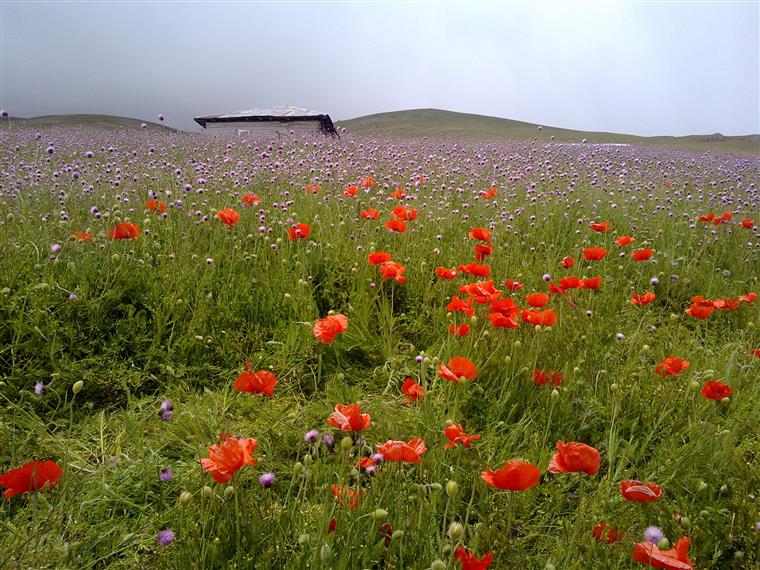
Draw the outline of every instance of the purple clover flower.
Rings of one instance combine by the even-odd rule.
[[[176,534],[170,529],[166,529],[159,532],[157,536],[157,541],[158,545],[163,546],[168,546],[174,542]]]

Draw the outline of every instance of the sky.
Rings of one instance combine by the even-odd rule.
[[[161,112],[170,126],[195,129],[194,116],[229,112],[271,105],[293,105],[326,112],[335,120],[410,108],[434,108],[496,116],[565,128],[646,135],[735,134],[760,133],[760,0],[741,2],[646,1],[550,2],[543,1],[393,2],[45,2],[0,0],[0,108],[20,117],[70,113],[110,114],[153,120]]]

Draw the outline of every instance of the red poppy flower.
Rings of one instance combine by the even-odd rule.
[[[395,279],[399,283],[404,283],[407,279],[403,275],[407,269],[400,263],[395,261],[385,261],[380,267],[383,279]]]
[[[484,261],[486,257],[492,254],[493,248],[493,244],[481,244],[479,243],[475,245],[475,257],[476,261],[480,262]]]
[[[599,523],[592,528],[592,533],[597,541],[602,543],[605,539],[608,544],[612,544],[623,541],[623,532],[610,527],[605,523]]]
[[[590,278],[585,278],[581,280],[581,286],[583,289],[598,290],[602,282],[602,277],[594,277]]]
[[[219,210],[216,213],[216,217],[231,230],[234,226],[239,220],[240,216],[238,212],[231,208],[227,208],[229,209]]]
[[[242,197],[242,201],[245,206],[253,206],[259,204],[261,201],[257,194],[253,194],[247,193]]]
[[[632,259],[639,262],[648,260],[652,257],[654,253],[654,249],[639,249],[634,251],[631,255]]]
[[[599,451],[595,448],[582,443],[574,442],[570,442],[566,444],[561,440],[556,443],[557,452],[552,458],[548,467],[548,471],[555,474],[563,472],[584,472],[590,475],[595,475],[598,471],[600,467],[601,459]]]
[[[361,414],[361,405],[355,404],[344,405],[338,403],[335,407],[335,411],[331,413],[328,419],[328,424],[342,431],[350,432],[351,431],[359,432],[368,428],[371,422],[371,418],[369,414]]]
[[[380,211],[374,208],[368,208],[370,209],[360,211],[362,218],[369,220],[377,220],[380,215]]]
[[[717,400],[721,400],[731,395],[733,391],[729,386],[719,381],[708,381],[703,387],[701,391],[702,396],[709,399]]]
[[[497,192],[495,188],[491,187],[484,192],[483,191],[482,198],[485,199],[490,199],[496,196]]]
[[[473,299],[472,297],[469,297],[467,301],[459,298],[459,297],[455,295],[451,297],[451,301],[447,305],[447,310],[451,312],[462,312],[468,316],[474,316],[474,310],[472,309]]]
[[[570,256],[567,256],[562,259],[561,264],[563,268],[568,269],[572,267],[575,263],[575,262],[574,258]]]
[[[476,276],[481,277],[486,277],[490,276],[490,267],[487,265],[480,265],[474,262],[464,265],[459,265],[458,267],[459,271],[467,274]]]
[[[575,289],[583,287],[583,283],[578,277],[574,276],[567,276],[559,278],[559,288],[563,291],[571,289]]]
[[[152,212],[163,213],[166,209],[166,204],[152,199],[150,199],[145,202],[146,208]]]
[[[585,260],[590,261],[595,261],[602,260],[607,254],[607,250],[601,247],[590,247],[583,250],[583,256]]]
[[[226,437],[221,444],[214,444],[208,448],[209,457],[199,460],[204,471],[210,472],[215,481],[222,484],[229,482],[237,471],[245,465],[256,466],[256,459],[252,456],[258,442],[253,438],[244,438]]]
[[[337,526],[337,521],[335,518],[331,518],[328,525],[328,535],[333,533],[335,530]]]
[[[471,442],[481,438],[481,434],[467,435],[459,424],[449,424],[444,428],[443,433],[449,441],[444,447],[448,449],[455,447],[457,443],[461,443],[464,447],[469,448],[471,447]]]
[[[449,360],[446,366],[440,362],[438,370],[438,375],[443,378],[452,382],[457,383],[461,380],[474,380],[477,376],[478,371],[476,365],[466,357],[458,356]]]
[[[610,226],[610,225],[608,221],[605,221],[601,222],[592,222],[590,225],[591,229],[597,232],[605,232],[609,230]]]
[[[59,465],[53,460],[48,460],[44,461],[29,461],[21,467],[10,470],[0,475],[0,487],[6,489],[2,495],[7,499],[19,494],[34,492],[49,488],[55,487],[63,471]]]
[[[128,239],[136,239],[140,232],[140,228],[137,224],[126,222],[119,224],[108,231],[108,236],[113,239],[121,240]]]
[[[482,558],[478,558],[474,553],[468,552],[459,544],[455,550],[454,559],[459,562],[460,562],[462,570],[486,570],[490,565],[495,555],[491,552],[484,554]]]
[[[404,233],[406,230],[406,222],[399,220],[391,220],[386,222],[385,226],[388,230],[399,233]]]
[[[372,265],[379,265],[391,260],[392,256],[389,252],[373,252],[368,255],[368,262]]]
[[[714,299],[713,304],[714,308],[721,310],[736,310],[739,308],[740,300],[738,299]]]
[[[490,301],[489,310],[492,313],[498,313],[507,317],[513,318],[519,313],[519,309],[516,304],[515,301],[509,298],[501,298]]]
[[[739,301],[744,302],[749,304],[754,302],[757,298],[757,296],[758,296],[756,292],[751,292],[746,295],[742,295],[739,297]]]
[[[377,185],[374,180],[373,176],[367,176],[363,178],[361,183],[364,188],[369,188],[376,187]]]
[[[241,392],[247,392],[253,394],[265,394],[270,397],[273,397],[273,393],[276,385],[277,379],[275,375],[271,372],[266,370],[261,370],[256,372],[245,371],[238,375],[234,383],[234,389]]]
[[[755,225],[753,220],[749,218],[744,218],[741,222],[741,226],[746,229],[753,229]]]
[[[631,236],[619,236],[619,237],[615,239],[615,243],[620,247],[623,247],[630,244],[631,243],[636,240]]]
[[[423,387],[411,378],[406,378],[403,383],[401,389],[403,393],[407,396],[406,404],[410,404],[418,400],[423,398],[425,395],[425,391]]]
[[[638,294],[633,294],[631,298],[630,303],[636,305],[647,305],[654,301],[656,297],[654,293],[650,291],[642,295]]]
[[[402,189],[404,188],[398,188],[391,193],[391,197],[400,200],[406,197],[406,192]]]
[[[563,372],[561,371],[557,371],[534,369],[533,378],[534,383],[538,385],[543,385],[549,383],[555,386],[559,386],[564,377]]]
[[[699,217],[699,221],[708,222],[712,222],[715,217],[714,212],[710,212],[706,215],[700,215]]]
[[[92,242],[94,237],[93,234],[85,232],[74,232],[73,237],[79,241],[85,242],[89,243]]]
[[[620,494],[627,500],[633,502],[643,502],[647,503],[657,501],[662,495],[662,491],[660,486],[654,483],[643,483],[637,480],[625,480],[620,483],[619,488]]]
[[[348,324],[348,320],[346,316],[342,314],[331,315],[317,321],[311,330],[318,341],[325,344],[332,344],[338,334],[342,334],[347,328]]]
[[[485,228],[478,227],[471,230],[468,234],[469,238],[478,240],[484,242],[490,241],[491,237],[491,232]]]
[[[344,195],[348,197],[355,197],[359,194],[359,189],[356,185],[352,185],[347,187],[344,191]]]
[[[760,348],[756,349],[753,349],[752,352],[753,356],[757,358],[760,358]]]
[[[657,364],[656,368],[656,372],[662,376],[675,376],[680,372],[688,368],[689,362],[673,355],[667,357]]]
[[[359,502],[362,495],[366,494],[366,490],[360,489],[354,489],[340,485],[332,484],[331,487],[331,492],[338,502],[340,507],[350,510],[354,510],[358,508]]]
[[[461,324],[457,325],[451,325],[449,328],[449,332],[456,336],[462,337],[467,335],[470,331],[470,326],[467,324]]]
[[[518,291],[523,288],[524,285],[518,281],[517,280],[507,279],[504,283],[507,288],[513,291]]]
[[[488,470],[481,473],[481,478],[488,485],[493,488],[512,491],[523,491],[537,485],[540,479],[540,470],[534,465],[520,459],[514,459],[506,462],[501,468],[494,470]]]
[[[407,221],[414,221],[417,217],[417,210],[413,208],[408,208],[402,205],[398,205],[392,209],[391,214],[396,220]]]
[[[520,326],[519,322],[512,317],[506,315],[502,313],[489,313],[488,317],[492,324],[496,328],[505,328],[510,329],[519,328]]]
[[[542,308],[546,306],[550,300],[550,296],[545,293],[533,293],[535,294],[526,295],[525,298],[529,306],[536,308]]]
[[[557,323],[558,317],[551,308],[544,311],[539,311],[523,310],[521,317],[523,321],[533,325],[546,326],[552,326]]]
[[[501,291],[495,289],[492,279],[488,281],[481,281],[461,286],[457,292],[473,296],[476,303],[481,304],[487,304],[497,299],[501,295]]]
[[[311,231],[311,227],[307,224],[303,223],[299,223],[288,229],[289,237],[290,240],[301,239],[308,239],[310,235]]]
[[[374,467],[376,464],[376,460],[371,457],[362,457],[359,462],[357,466],[360,471],[366,471],[370,468]]]
[[[696,302],[692,301],[692,304],[684,312],[695,318],[700,319],[706,319],[710,317],[713,312],[715,308],[714,304],[711,302],[702,302],[698,301]]]
[[[305,187],[305,191],[306,191],[312,194],[317,194],[321,189],[322,188],[318,185],[314,184],[307,184]]]
[[[435,272],[438,277],[442,279],[449,280],[454,279],[458,275],[458,271],[454,268],[437,267]]]
[[[378,447],[378,451],[383,457],[383,461],[395,461],[411,463],[421,463],[421,457],[427,450],[426,446],[423,440],[419,438],[413,438],[407,442],[390,440]]]
[[[639,563],[646,564],[655,568],[667,570],[693,570],[693,566],[691,561],[688,556],[688,551],[690,547],[690,538],[685,536],[678,540],[673,549],[662,551],[658,549],[656,545],[648,541],[640,543],[636,543],[632,555],[632,560]]]

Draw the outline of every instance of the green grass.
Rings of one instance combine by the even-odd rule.
[[[43,129],[54,127],[63,128],[92,128],[108,130],[130,130],[141,129],[142,123],[146,124],[148,129],[175,130],[160,123],[132,118],[108,115],[92,114],[68,114],[66,115],[52,115],[29,118],[12,117],[9,122],[7,118],[0,121],[0,129],[16,127]]]
[[[551,141],[577,143],[585,139],[591,143],[624,143],[686,150],[724,152],[738,152],[750,154],[760,154],[760,135],[728,136],[722,141],[709,141],[709,135],[696,135],[675,137],[669,136],[645,137],[616,133],[581,131],[544,126],[540,132],[536,124],[495,117],[433,109],[416,109],[370,115],[338,122],[337,126],[346,128],[351,133],[366,136],[393,137],[447,137],[453,140],[462,139],[485,141],[524,141],[529,140],[546,143]]]
[[[93,131],[87,139],[59,140],[48,163],[33,138],[13,140],[3,148],[8,176],[0,202],[0,473],[32,459],[55,459],[65,471],[55,490],[0,501],[0,568],[428,568],[439,558],[451,569],[454,542],[444,532],[453,520],[465,526],[461,543],[478,553],[495,552],[494,568],[642,568],[629,558],[647,525],[659,525],[671,541],[689,534],[696,569],[760,568],[758,495],[760,476],[760,360],[749,351],[760,346],[758,301],[698,322],[684,313],[691,296],[734,297],[758,289],[758,253],[745,245],[754,234],[735,225],[690,227],[698,213],[720,208],[719,198],[695,201],[659,183],[661,153],[605,155],[586,163],[575,154],[468,143],[458,155],[446,143],[399,142],[384,156],[374,144],[331,142],[310,148],[286,142],[265,159],[241,140],[218,142],[178,133],[157,133],[152,141]],[[526,289],[510,295],[524,307],[523,293],[547,290],[542,274],[605,277],[601,289],[551,299],[560,321],[552,328],[493,329],[480,306],[475,320],[447,314],[446,302],[469,277],[439,281],[433,269],[471,261],[473,246],[466,233],[494,219],[494,254],[487,260],[497,284],[518,277]],[[711,195],[722,189],[738,202],[749,195],[721,172],[751,180],[755,165],[734,157],[694,160],[697,155],[673,155],[672,186]],[[374,192],[342,200],[343,187],[367,173],[388,177],[391,190],[421,171],[429,177],[409,204],[420,211],[405,235],[389,234],[382,226],[395,202]],[[239,470],[228,485],[217,485],[198,463],[223,432],[257,439],[256,466]],[[428,448],[420,465],[383,464],[375,476],[359,475],[355,463],[386,440],[422,437]],[[531,490],[511,494],[486,487],[479,473],[520,457],[540,467],[543,481]],[[602,467],[597,475],[545,473],[559,440],[587,442],[601,451]],[[326,417],[338,403],[358,402],[373,418],[362,445],[354,439],[345,450]],[[278,376],[274,398],[237,393],[231,387],[245,360]],[[647,506],[622,500],[617,484],[628,477],[662,484],[664,498]],[[476,381],[454,385],[436,376],[435,364],[463,354],[480,368]],[[316,343],[309,326],[332,310],[349,317],[349,329],[331,346]],[[384,281],[365,256],[371,250],[386,250],[407,267],[405,284]],[[618,258],[614,235],[628,233],[657,250],[653,262]],[[443,428],[450,420],[483,437],[470,448],[444,449]],[[185,201],[164,220],[143,207],[149,189]],[[333,483],[367,490],[356,511],[341,509],[329,490]],[[722,379],[735,390],[729,402],[706,401],[698,390],[708,379]],[[133,241],[112,241],[105,232],[124,219],[150,231]],[[656,375],[655,364],[672,353],[691,361],[676,379]],[[590,530],[600,521],[625,531],[622,545],[599,544]],[[565,378],[556,393],[531,381],[534,368],[564,371]],[[399,385],[410,376],[428,388],[424,400],[405,407]],[[654,304],[638,308],[628,303],[631,293],[648,291],[651,277],[660,277]],[[605,261],[588,266],[580,258],[581,249],[600,244],[611,250]],[[237,207],[242,219],[231,231],[212,217],[215,209]],[[287,240],[289,220],[312,224],[311,240]],[[310,429],[334,433],[334,450],[303,440]],[[476,197],[496,176],[499,193],[494,203]],[[447,332],[451,322],[472,324],[470,335],[457,339]],[[177,534],[173,546],[159,547],[155,535],[168,527]],[[384,212],[380,222],[364,221],[358,212],[371,205]],[[171,422],[158,419],[160,403],[168,397],[175,406]],[[613,232],[598,235],[587,223],[609,219]],[[243,209],[241,195],[257,192],[263,205]],[[379,530],[382,521],[400,533],[386,546]],[[257,479],[264,472],[276,473],[273,489],[260,488]],[[68,239],[73,231],[92,231],[92,245]],[[85,151],[103,145],[119,149],[83,160]],[[580,261],[566,273],[558,263],[568,254]],[[564,197],[558,189],[575,173],[575,189]],[[317,197],[301,190],[311,180],[323,186]],[[22,162],[41,170],[39,181],[27,176]],[[161,467],[172,467],[172,481],[158,481]],[[76,164],[81,177],[55,176]],[[344,180],[333,179],[324,170],[348,171]],[[508,179],[517,167],[525,173],[519,184]],[[32,391],[39,380],[49,386],[41,397]],[[631,187],[619,184],[624,161]],[[182,193],[187,181],[206,193]],[[49,259],[52,243],[64,244],[61,253]],[[446,482],[456,481],[459,492],[448,496]],[[483,165],[466,162],[477,154],[488,158]],[[104,216],[97,221],[88,209],[95,204]],[[196,209],[212,218],[196,225]],[[756,202],[743,212],[758,220]],[[71,387],[81,379],[85,387],[74,397]],[[378,508],[388,512],[385,522],[372,516]],[[271,204],[293,199],[286,212]],[[111,184],[118,166],[124,184]],[[186,505],[178,500],[183,490],[193,497]]]

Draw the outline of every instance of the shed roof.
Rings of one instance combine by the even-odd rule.
[[[335,128],[329,115],[312,110],[291,106],[272,106],[251,109],[237,112],[214,115],[195,116],[194,120],[201,126],[205,128],[207,123],[244,122],[271,121],[281,122],[300,121],[319,121],[322,132],[334,136],[338,136]]]

